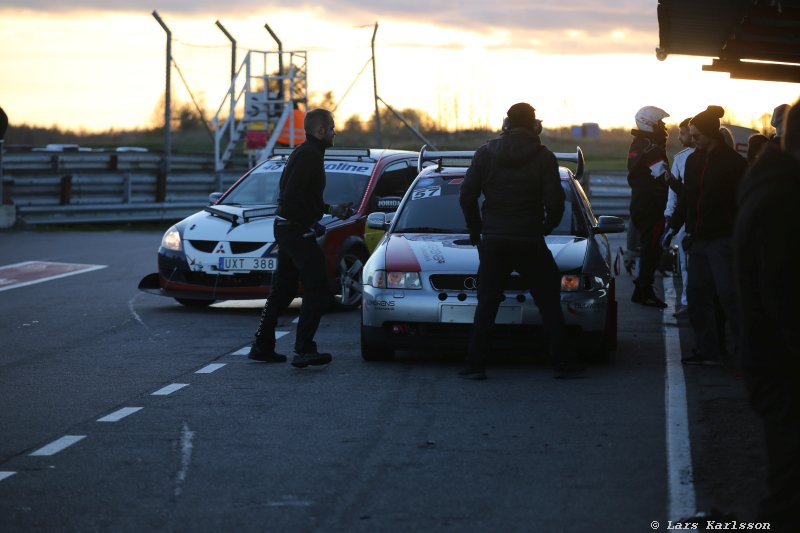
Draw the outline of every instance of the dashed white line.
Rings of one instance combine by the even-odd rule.
[[[30,456],[51,456],[63,450],[85,438],[85,435],[65,435],[59,439],[31,453]]]
[[[14,471],[0,471],[0,481],[2,481],[16,474],[16,472]]]
[[[183,484],[187,476],[192,457],[194,432],[189,429],[188,425],[185,421],[182,426],[181,439],[181,467],[176,477],[176,484],[174,493],[177,498],[182,492]]]
[[[662,316],[666,360],[665,393],[667,452],[667,465],[669,481],[668,517],[673,518],[692,516],[696,513],[696,497],[693,482],[693,472],[685,380],[681,359],[681,349],[678,331],[670,319],[674,312],[675,292],[673,278],[664,278],[665,301],[668,305]]]
[[[227,366],[223,363],[217,363],[213,364],[210,364],[196,371],[195,373],[202,374],[208,374],[213,372],[225,366]]]
[[[120,409],[101,418],[96,421],[98,422],[116,422],[144,408],[141,407],[126,407]]]
[[[174,383],[157,390],[150,395],[168,395],[189,385],[187,384],[178,383]]]

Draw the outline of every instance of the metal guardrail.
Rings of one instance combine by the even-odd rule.
[[[624,217],[629,217],[629,205],[631,194],[626,172],[608,172],[589,172],[584,179],[584,186],[592,204],[592,208],[596,215],[610,215]]]
[[[172,170],[167,177],[162,174],[161,155],[153,153],[79,152],[6,152],[3,161],[3,202],[15,206],[17,220],[24,224],[40,224],[124,222],[170,220],[180,219],[201,209],[208,204],[208,194],[225,190],[245,172],[244,168],[215,173],[213,155],[190,155],[172,154]],[[629,213],[630,190],[625,172],[586,172],[583,182],[596,214],[627,217]]]
[[[47,224],[101,222],[128,222],[181,219],[207,205],[209,193],[225,190],[244,173],[245,169],[215,172],[213,155],[172,155],[171,172],[165,176],[162,171],[161,156],[153,153],[69,152],[6,152],[3,162],[3,202],[15,206],[17,221],[26,224]]]

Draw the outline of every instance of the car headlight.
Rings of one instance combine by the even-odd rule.
[[[401,289],[409,289],[413,290],[422,289],[421,280],[419,272],[401,272],[378,270],[368,273],[366,280],[366,284],[378,288]]]
[[[586,274],[582,275],[574,274],[564,274],[561,279],[561,291],[569,292],[578,291],[588,291],[599,290],[607,287],[607,284],[604,279],[600,277]]]
[[[182,241],[180,233],[175,225],[167,230],[163,237],[161,242],[161,246],[166,249],[174,251],[182,251]]]

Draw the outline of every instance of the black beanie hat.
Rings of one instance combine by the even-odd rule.
[[[522,127],[534,130],[536,129],[536,124],[535,109],[530,105],[526,103],[518,103],[511,106],[507,111],[508,123],[508,128]]]
[[[693,125],[708,137],[719,137],[720,119],[724,116],[725,112],[723,108],[719,106],[709,105],[706,110],[698,114],[691,119],[690,124]]]

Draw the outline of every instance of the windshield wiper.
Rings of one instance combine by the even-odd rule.
[[[454,231],[450,229],[446,229],[434,227],[424,226],[418,227],[410,227],[398,229],[394,230],[395,233],[443,233],[447,234],[458,233],[462,233],[464,232]]]

